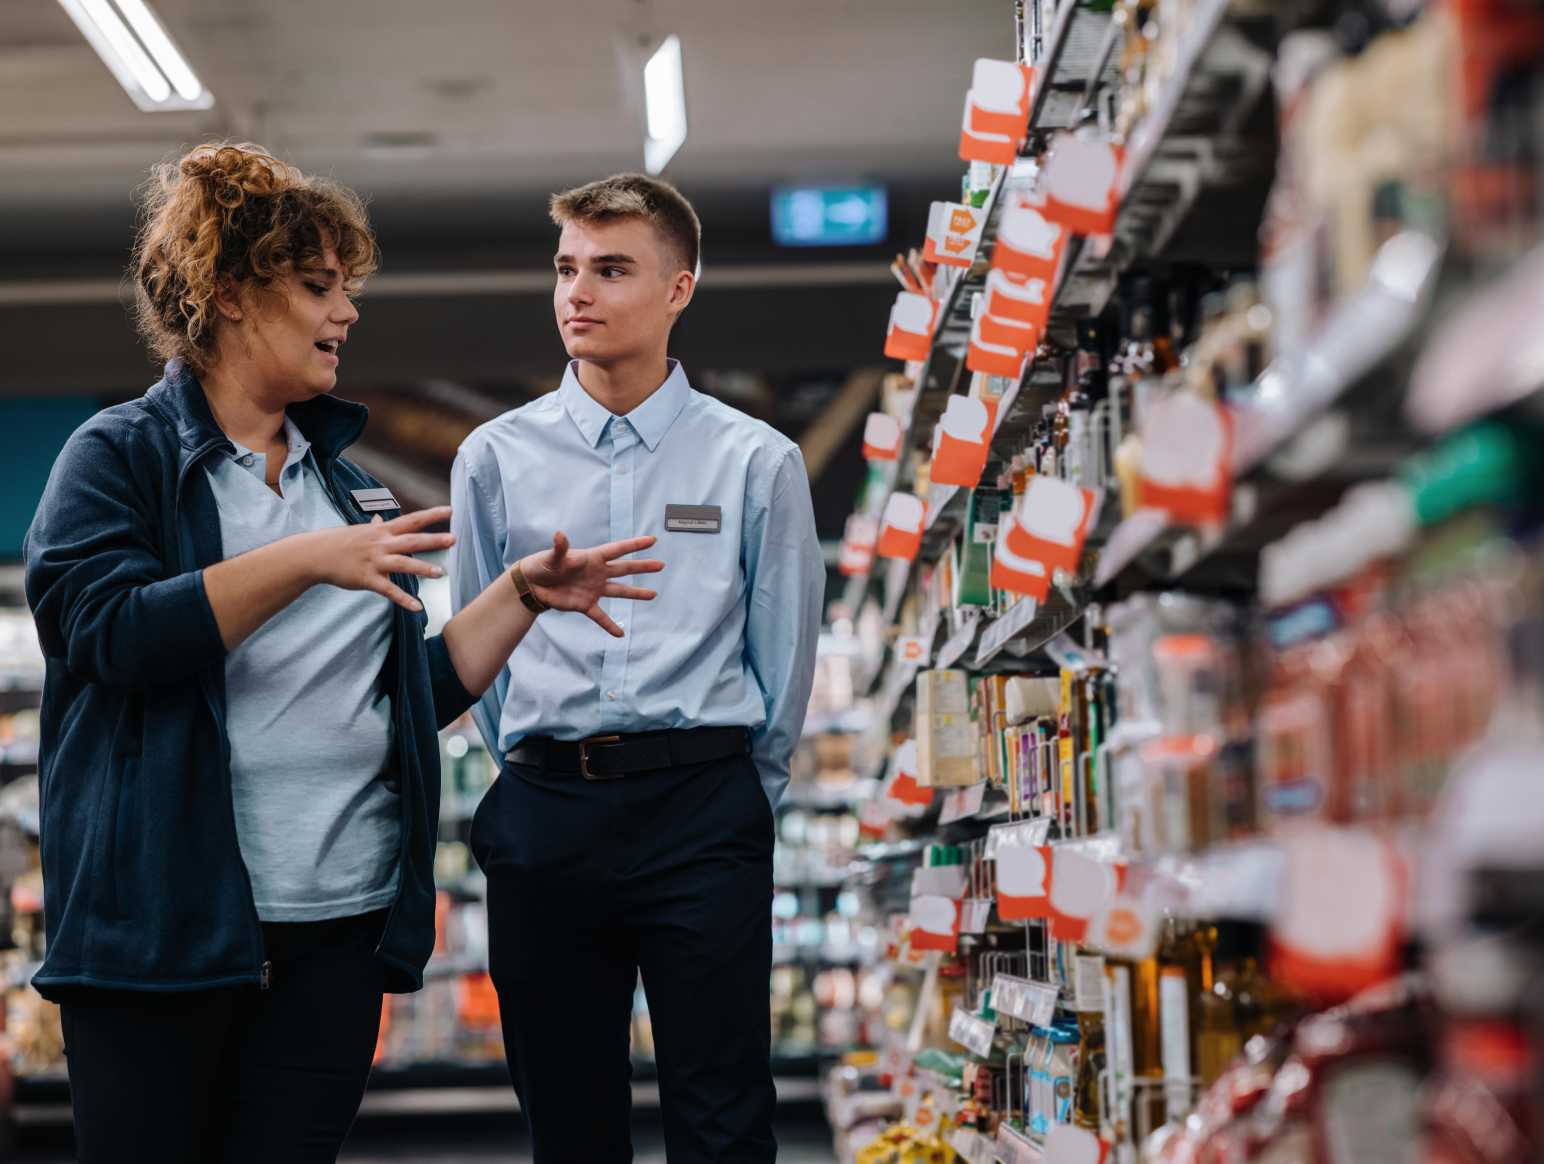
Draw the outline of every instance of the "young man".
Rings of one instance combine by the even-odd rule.
[[[695,211],[671,185],[639,175],[618,175],[556,196],[555,318],[571,360],[559,390],[482,426],[463,443],[453,473],[453,589],[457,608],[559,528],[581,545],[654,533],[667,580],[649,607],[601,603],[627,634],[615,642],[591,620],[543,615],[473,715],[503,769],[473,820],[472,849],[488,877],[490,959],[508,1057],[539,1163],[609,1164],[631,1160],[629,1020],[640,970],[652,1016],[668,1154],[672,1163],[773,1161],[769,999],[772,810],[784,787],[809,696],[825,577],[799,449],[766,425],[692,389],[680,364],[667,358],[668,334],[694,295],[701,234]]]

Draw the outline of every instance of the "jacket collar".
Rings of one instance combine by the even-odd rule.
[[[146,393],[149,403],[172,423],[176,429],[184,460],[198,455],[212,447],[232,444],[215,421],[206,396],[195,374],[182,361],[174,359],[165,365],[164,376]],[[286,412],[321,462],[334,459],[357,440],[365,426],[369,410],[361,404],[321,395],[304,403],[290,406]]]

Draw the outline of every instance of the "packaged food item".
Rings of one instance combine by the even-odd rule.
[[[970,720],[967,676],[962,670],[934,670],[921,671],[916,678],[915,732],[917,742],[918,782],[925,787],[954,787],[974,784],[979,778],[976,763],[976,735]]]

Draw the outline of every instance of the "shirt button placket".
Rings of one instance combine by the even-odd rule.
[[[633,474],[629,469],[638,438],[623,421],[613,421],[611,425],[612,449],[609,487],[610,497],[610,517],[609,540],[614,541],[629,537],[633,528]],[[618,702],[623,686],[627,656],[627,640],[608,639],[603,668],[603,718],[609,715],[604,706]],[[621,600],[603,599],[600,606],[617,622],[622,623]]]

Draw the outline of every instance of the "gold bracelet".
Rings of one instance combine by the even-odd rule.
[[[532,613],[538,615],[552,608],[536,595],[524,573],[523,563],[517,562],[511,569],[510,574],[514,587],[522,602]]]

